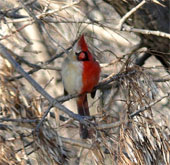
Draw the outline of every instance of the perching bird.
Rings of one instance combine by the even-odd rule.
[[[88,47],[85,41],[84,36],[83,34],[78,41],[74,46],[72,51],[71,52],[64,61],[62,66],[62,70],[61,75],[62,73],[62,79],[64,86],[64,90],[65,94],[74,94],[76,93],[81,95],[76,100],[78,112],[81,116],[90,116],[87,98],[87,92],[91,92],[91,96],[94,97],[95,93],[96,92],[92,92],[94,87],[98,84],[99,79],[101,70],[99,64],[95,59],[88,49]],[[84,139],[89,138],[89,132],[87,128],[87,127],[82,124],[80,124],[80,136]]]

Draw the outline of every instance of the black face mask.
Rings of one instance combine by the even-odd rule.
[[[86,51],[82,51],[78,53],[75,53],[78,61],[89,61],[88,53]]]

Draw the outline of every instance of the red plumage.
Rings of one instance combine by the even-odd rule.
[[[88,47],[86,43],[84,37],[84,33],[80,38],[78,42],[79,45],[83,51],[88,51]]]

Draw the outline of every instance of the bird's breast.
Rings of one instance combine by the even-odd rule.
[[[62,69],[62,73],[61,71],[62,77],[62,79],[64,86],[65,89],[69,94],[80,93],[82,88],[82,75],[83,67],[82,63],[81,63],[77,61],[68,61],[66,60],[63,64]]]
[[[87,61],[89,62],[84,62],[83,65],[83,70],[82,77],[83,87],[81,93],[90,92],[91,92],[94,87],[95,86],[96,86],[99,80],[100,74],[100,67],[98,63],[99,62],[93,61]]]

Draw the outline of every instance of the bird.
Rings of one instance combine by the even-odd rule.
[[[62,65],[61,73],[63,85],[64,85],[64,93],[65,95],[70,94],[78,94],[78,96],[76,99],[78,114],[84,117],[85,116],[90,116],[89,108],[88,103],[87,97],[87,93],[91,93],[91,97],[94,98],[96,92],[93,88],[98,84],[100,76],[101,69],[99,64],[94,57],[90,51],[89,51],[87,43],[86,43],[84,34],[83,33],[75,44],[70,52],[65,59]],[[83,139],[91,138],[88,128],[84,125],[80,123],[80,137]]]

